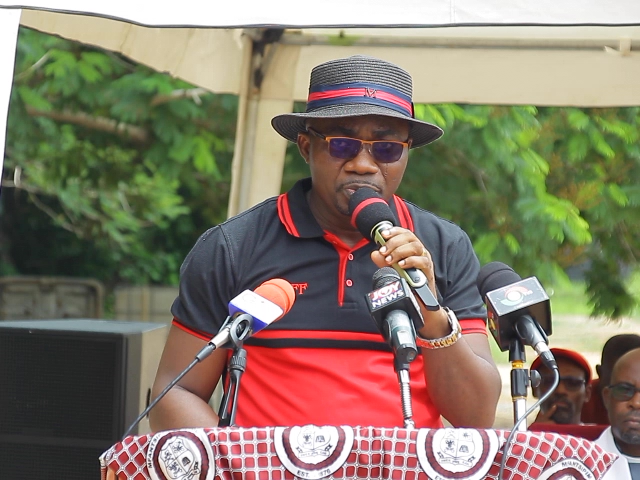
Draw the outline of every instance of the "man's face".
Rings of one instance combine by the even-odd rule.
[[[357,188],[365,186],[373,189],[388,200],[397,190],[407,165],[408,151],[406,147],[397,162],[383,163],[375,159],[370,150],[370,145],[365,145],[353,159],[339,159],[330,154],[328,141],[309,133],[299,135],[298,145],[302,155],[310,166],[313,186],[313,202],[325,210],[324,214],[337,216],[349,214],[348,204],[350,196]],[[369,116],[335,119],[318,119],[310,120],[308,126],[324,136],[354,138],[364,140],[388,140],[407,142],[409,135],[409,123],[405,120],[380,116]]]
[[[622,452],[629,455],[640,456],[640,393],[634,389],[640,389],[640,350],[634,352],[636,357],[623,356],[621,362],[614,369],[611,379],[611,387],[604,389],[603,394],[605,405],[607,409],[613,434]]]
[[[563,358],[557,358],[558,368],[561,380],[557,388],[552,394],[542,405],[542,410],[547,411],[555,404],[556,410],[551,419],[558,424],[579,424],[581,412],[584,403],[589,399],[591,388],[586,382],[586,372],[579,366]],[[541,369],[542,382],[540,388],[539,397],[543,395],[552,385],[553,375],[549,370]]]

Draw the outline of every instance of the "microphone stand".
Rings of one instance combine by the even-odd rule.
[[[527,388],[529,385],[529,378],[525,363],[526,359],[524,345],[520,338],[515,337],[510,341],[509,350],[509,360],[512,366],[511,375],[511,394],[513,403],[514,425],[518,425],[518,431],[526,431],[527,426],[525,421],[519,422],[520,419],[525,415],[526,409]]]
[[[151,401],[143,411],[129,427],[121,439],[125,439],[150,411],[185,375],[191,371],[193,367],[211,355],[213,351],[219,348],[223,348],[222,345],[215,345],[212,339],[197,353],[193,361],[176,377],[171,381],[153,401]],[[237,339],[243,341],[252,333],[251,325],[252,317],[247,314],[242,314],[234,318],[227,319],[221,328],[222,331],[227,328],[230,330],[230,336],[233,342]],[[240,329],[240,334],[237,333]]]
[[[248,337],[251,332],[250,324],[245,324],[244,328],[238,336],[237,331],[243,320],[237,323],[231,325],[229,342],[233,345],[233,353],[229,361],[227,368],[227,373],[229,377],[228,389],[224,392],[218,412],[219,420],[218,427],[233,426],[235,422],[236,410],[241,378],[246,369],[247,353],[243,346],[244,340]],[[242,319],[241,315],[238,319]]]
[[[403,412],[404,426],[407,429],[415,429],[415,423],[412,417],[413,415],[411,401],[409,365],[410,360],[407,360],[406,356],[396,355],[394,359],[394,369],[397,373],[400,389],[402,412]]]

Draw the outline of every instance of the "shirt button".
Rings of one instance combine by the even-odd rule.
[[[349,254],[348,256],[348,260],[352,261],[354,258],[353,254]]]
[[[353,283],[351,279],[347,279],[346,282],[345,281],[347,287],[351,287],[353,284]]]

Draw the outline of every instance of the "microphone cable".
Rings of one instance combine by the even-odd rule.
[[[503,449],[503,455],[501,460],[499,472],[497,480],[503,480],[504,470],[506,466],[507,455],[508,449],[516,432],[518,432],[518,427],[523,420],[524,420],[554,392],[558,385],[560,380],[560,377],[557,365],[553,369],[554,380],[551,388],[536,401],[515,423],[505,442]]]
[[[197,353],[193,361],[177,376],[164,388],[161,392],[143,411],[129,427],[123,436],[121,440],[124,440],[139,423],[164,396],[197,364],[208,357],[218,348],[210,341]],[[243,341],[251,332],[251,325],[252,317],[247,314],[242,314],[232,320],[228,327],[223,326],[222,330],[228,328],[233,339]]]

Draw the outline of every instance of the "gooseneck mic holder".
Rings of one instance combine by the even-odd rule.
[[[394,359],[394,368],[397,374],[400,388],[401,403],[404,427],[408,429],[415,429],[415,423],[413,419],[413,415],[411,401],[410,383],[409,364],[410,360],[403,359],[396,355]]]
[[[223,396],[218,413],[219,419],[218,427],[234,426],[237,406],[237,402],[240,386],[240,382],[242,375],[246,369],[247,353],[243,346],[244,341],[248,336],[251,331],[251,326],[250,319],[247,324],[245,320],[241,320],[236,327],[231,326],[229,342],[233,345],[233,353],[228,363],[227,372],[229,380],[228,387]],[[237,319],[241,319],[244,315],[242,315]],[[240,330],[240,334],[236,333]]]
[[[525,364],[526,357],[523,342],[518,338],[513,338],[510,343],[509,350],[509,360],[512,366],[511,373],[511,393],[513,404],[513,411],[514,425],[518,425],[518,431],[526,431],[527,426],[525,421],[518,422],[524,416],[526,409],[526,403],[529,380],[528,371]]]
[[[144,410],[129,427],[121,439],[126,438],[159,401],[196,365],[212,354],[215,350],[224,346],[216,342],[220,336],[216,336],[205,345],[196,355],[193,361],[177,376],[165,387],[162,391]],[[252,317],[247,314],[242,314],[235,317],[229,317],[221,329],[221,333],[228,329],[229,341],[235,344],[236,340],[242,342],[252,333]],[[237,382],[239,382],[239,376]]]

